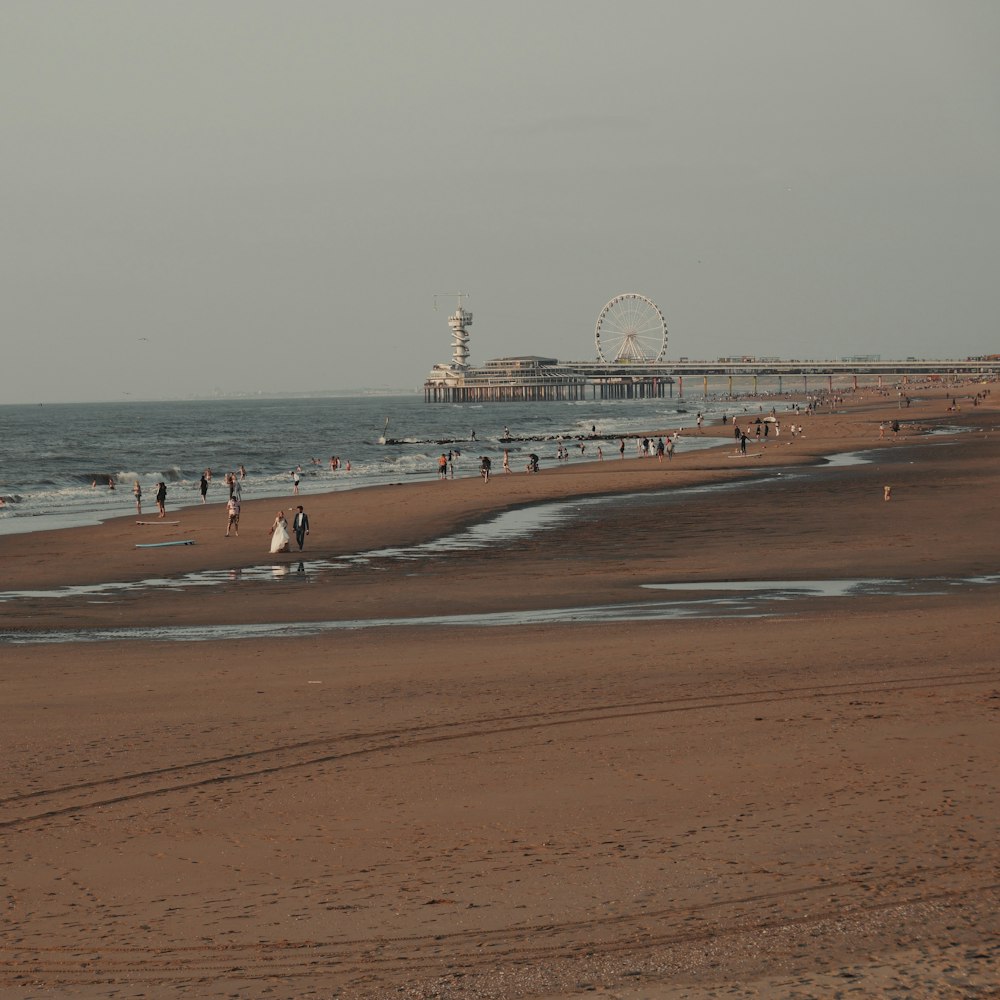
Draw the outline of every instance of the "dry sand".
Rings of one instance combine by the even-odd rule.
[[[990,582],[888,595],[805,597],[766,604],[767,617],[637,621],[481,628],[448,625],[336,630],[312,637],[192,642],[116,641],[2,646],[5,756],[0,822],[3,832],[3,997],[690,997],[996,997],[998,950],[997,748],[1000,744],[999,586]],[[302,497],[314,525],[304,554],[310,565],[348,552],[426,541],[493,510],[560,497],[654,491],[647,502],[610,503],[531,538],[424,560],[386,572],[361,564],[303,576],[271,580],[251,579],[199,589],[0,602],[0,629],[19,630],[380,618],[648,602],[663,596],[641,584],[710,581],[973,578],[998,574],[999,399],[949,412],[943,391],[922,390],[909,411],[870,395],[803,420],[805,437],[783,436],[753,457],[736,458],[727,428],[716,429],[726,446],[665,461],[626,459],[524,474]],[[133,517],[92,528],[0,538],[9,589],[136,580],[194,571],[270,565],[266,535],[276,504],[245,503],[240,538],[226,539],[222,504],[179,511],[180,526],[137,526]],[[817,456],[879,447],[874,462],[817,468]],[[192,546],[143,551],[135,541],[194,537]],[[900,439],[879,441],[877,424],[901,418]]]

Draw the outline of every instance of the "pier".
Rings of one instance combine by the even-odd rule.
[[[872,361],[791,361],[689,362],[646,364],[614,364],[563,362],[541,357],[522,357],[495,360],[457,372],[438,366],[424,383],[425,402],[461,403],[668,398],[683,398],[686,390],[703,396],[757,394],[762,388],[771,393],[814,393],[857,388],[860,384],[903,388],[912,382],[930,379],[947,383],[977,378],[996,378],[1000,373],[1000,359]]]
[[[424,399],[430,403],[462,403],[639,399],[684,397],[685,389],[706,396],[713,394],[801,393],[805,394],[855,389],[861,384],[903,388],[913,381],[933,380],[947,383],[1000,376],[1000,354],[968,359],[926,359],[884,360],[875,355],[834,360],[792,360],[746,357],[720,358],[714,361],[666,361],[666,329],[656,305],[633,292],[613,299],[600,314],[596,339],[599,354],[604,355],[613,336],[617,335],[609,360],[601,359],[588,362],[565,362],[549,357],[533,355],[493,359],[480,366],[469,365],[469,332],[473,315],[462,307],[463,292],[459,294],[458,308],[448,321],[453,337],[453,361],[435,365],[424,383]],[[609,332],[600,325],[620,304],[634,316],[637,301],[652,319],[655,336],[649,337],[650,321]]]
[[[667,372],[629,371],[626,376],[603,370],[592,374],[576,363],[561,363],[554,359],[535,357],[518,357],[489,361],[482,368],[469,367],[456,376],[437,368],[424,384],[425,402],[510,402],[601,399],[663,398],[673,396],[674,380]]]

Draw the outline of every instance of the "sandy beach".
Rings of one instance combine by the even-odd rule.
[[[1000,982],[997,757],[1000,740],[1000,557],[1000,394],[972,385],[915,388],[910,408],[869,391],[783,422],[781,434],[736,455],[730,426],[705,429],[720,445],[663,461],[626,457],[514,475],[427,482],[287,499],[286,514],[303,502],[313,526],[303,554],[267,555],[274,501],[244,502],[238,538],[227,538],[224,503],[168,510],[169,524],[137,524],[135,515],[91,527],[0,538],[6,590],[25,594],[0,603],[3,636],[76,630],[76,641],[3,645],[6,767],[2,781],[3,875],[3,997],[622,997],[995,997]],[[479,549],[441,549],[411,563],[342,557],[437,541],[496,512],[574,500],[581,508],[542,531]],[[226,639],[85,641],[89,630],[227,625]],[[353,622],[302,636],[240,637],[241,625],[298,622]],[[669,593],[691,612],[598,620],[595,607],[652,606]],[[212,571],[221,577],[209,586],[169,587],[138,583]],[[696,592],[655,587],[738,583],[707,607]],[[360,627],[364,621],[436,618],[437,624]],[[893,588],[837,590],[842,581],[895,581]],[[501,613],[512,623],[486,626],[454,618]],[[191,539],[195,544],[143,550],[137,543]],[[769,596],[768,582],[814,582]],[[529,614],[562,610],[546,623],[530,624]]]

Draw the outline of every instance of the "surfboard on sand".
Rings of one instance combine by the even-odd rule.
[[[186,546],[195,544],[194,539],[183,539],[185,540],[168,541],[153,543],[136,543],[134,547],[141,548],[148,548],[174,546]]]
[[[150,526],[161,525],[179,525],[181,521],[174,521],[159,520],[155,521],[135,521],[136,525]]]

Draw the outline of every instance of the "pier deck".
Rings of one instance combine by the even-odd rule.
[[[835,385],[856,387],[859,382],[896,386],[923,379],[955,381],[978,377],[995,378],[1000,372],[1000,358],[953,360],[932,359],[880,360],[789,360],[728,359],[715,361],[609,364],[593,362],[561,362],[547,358],[530,357],[491,360],[481,367],[436,366],[423,385],[426,402],[511,402],[600,399],[664,398],[684,395],[685,384],[699,388],[706,396],[711,391],[727,394],[757,392],[760,380],[768,380],[768,389],[779,393],[832,391]]]

